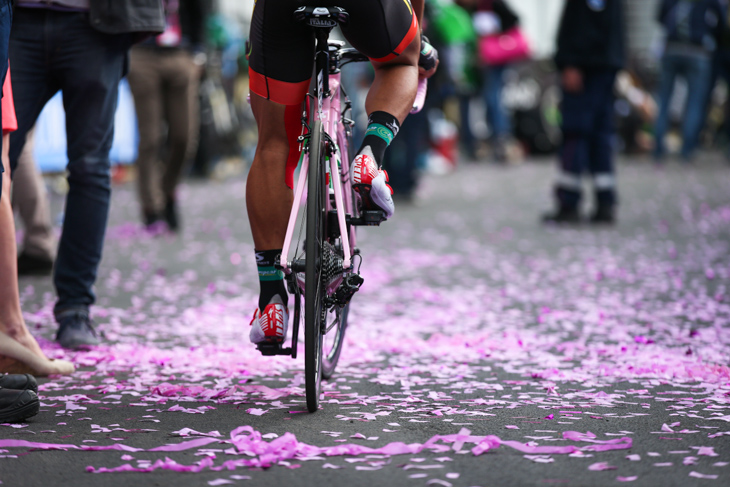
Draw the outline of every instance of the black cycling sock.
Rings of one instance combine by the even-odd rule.
[[[358,152],[359,154],[366,146],[370,146],[372,152],[376,162],[380,166],[384,157],[385,151],[399,131],[400,125],[397,118],[387,112],[381,111],[377,111],[370,114],[368,118],[368,125],[363,142]]]
[[[280,249],[258,251],[255,249],[256,260],[260,285],[259,308],[262,312],[276,294],[281,296],[284,306],[287,305],[288,296],[284,282],[284,276],[283,272],[275,267],[276,260],[283,250]]]

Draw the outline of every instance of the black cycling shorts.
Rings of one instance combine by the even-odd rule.
[[[343,33],[352,46],[376,62],[386,62],[401,54],[418,34],[418,23],[409,0],[256,0],[254,8],[247,55],[249,62],[250,90],[260,96],[284,105],[294,105],[302,102],[309,87],[314,57],[315,39],[313,29],[298,22],[294,18],[295,9],[302,6],[342,7],[350,14],[349,25],[341,27]]]

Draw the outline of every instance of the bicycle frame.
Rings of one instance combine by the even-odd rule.
[[[329,60],[330,52],[327,33],[317,34],[316,57],[326,57],[326,62],[322,63],[323,69],[317,71],[316,96],[310,96],[311,101],[316,102],[316,106],[310,108],[314,113],[315,120],[320,120],[323,126],[324,134],[329,146],[329,173],[334,193],[334,208],[330,198],[326,198],[326,211],[337,210],[337,218],[344,257],[342,267],[343,272],[352,268],[352,250],[356,244],[355,231],[351,228],[348,232],[347,215],[353,216],[354,204],[351,191],[346,191],[350,186],[350,160],[342,160],[343,152],[341,148],[345,148],[344,154],[348,154],[347,145],[346,128],[343,122],[342,103],[341,71],[329,72]],[[308,169],[310,162],[308,146],[310,139],[305,136],[303,140],[305,146],[302,151],[300,171],[295,190],[294,196],[280,261],[280,265],[285,274],[290,274],[292,265],[288,258],[299,213],[304,201]]]

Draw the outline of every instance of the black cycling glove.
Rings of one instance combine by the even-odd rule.
[[[438,59],[438,52],[430,43],[427,37],[422,35],[421,38],[421,48],[419,62],[419,66],[422,67],[426,72],[432,69],[436,66]]]

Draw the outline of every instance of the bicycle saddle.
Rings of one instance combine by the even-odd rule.
[[[336,27],[338,23],[346,26],[349,21],[349,13],[342,8],[338,7],[325,7],[303,6],[298,8],[294,12],[294,16],[296,20],[315,28],[331,28]]]

